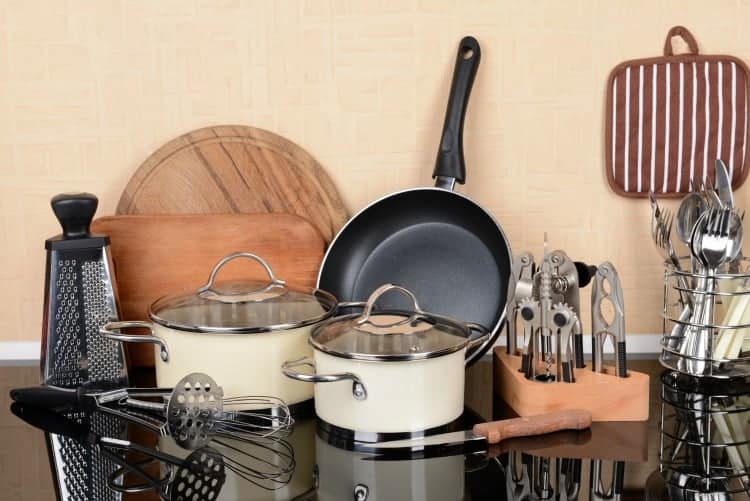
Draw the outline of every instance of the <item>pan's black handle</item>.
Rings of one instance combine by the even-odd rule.
[[[69,437],[81,443],[95,443],[95,437],[90,434],[90,430],[88,426],[78,423],[62,415],[52,411],[30,405],[23,404],[19,402],[14,402],[11,406],[11,412],[18,417],[27,423],[46,432]]]
[[[465,165],[463,151],[463,126],[469,98],[481,56],[480,45],[473,36],[466,36],[460,41],[454,72],[439,150],[433,175],[437,185],[441,187],[452,187],[454,181],[463,184],[465,180]]]
[[[38,386],[32,387],[11,389],[10,396],[13,401],[18,403],[30,405],[41,408],[55,410],[65,410],[84,407],[84,398],[80,391],[73,389],[66,389],[49,386]]]

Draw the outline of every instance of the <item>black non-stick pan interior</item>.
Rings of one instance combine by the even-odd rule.
[[[334,294],[341,301],[364,301],[380,284],[391,283],[404,286],[415,294],[424,310],[453,317],[459,320],[479,323],[493,331],[499,325],[505,307],[507,286],[511,265],[509,246],[496,222],[480,207],[462,195],[442,189],[426,188],[400,192],[374,203],[355,217],[340,233],[332,245],[321,269],[317,286]],[[385,296],[377,303],[383,308],[404,308],[403,297],[395,294]]]

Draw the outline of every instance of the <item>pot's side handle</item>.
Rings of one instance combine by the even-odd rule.
[[[107,338],[122,342],[151,343],[159,345],[160,349],[160,356],[163,362],[168,362],[169,358],[168,348],[164,340],[154,334],[153,326],[150,322],[142,321],[119,321],[107,323],[99,329],[100,334]],[[119,330],[130,328],[144,328],[149,330],[152,335],[131,335],[119,333]]]
[[[346,380],[352,380],[352,395],[357,400],[365,400],[367,397],[367,391],[360,377],[355,374],[347,372],[343,373],[333,374],[302,373],[293,369],[304,366],[311,368],[315,372],[315,366],[313,361],[308,357],[304,357],[296,360],[287,361],[282,364],[282,372],[289,378],[305,382],[316,383],[323,383],[336,382]]]
[[[474,323],[466,323],[465,325],[472,331],[478,334],[471,336],[467,345],[465,361],[465,367],[468,367],[474,363],[484,351],[484,347],[495,342],[497,336],[492,336],[489,330],[480,324]]]

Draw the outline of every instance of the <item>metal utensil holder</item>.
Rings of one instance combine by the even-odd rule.
[[[661,381],[660,451],[659,456],[660,470],[674,499],[740,499],[731,496],[741,493],[750,494],[750,425],[750,379],[729,381],[688,376],[672,371],[663,371]],[[721,497],[710,497],[711,492]]]
[[[750,376],[750,351],[744,351],[742,344],[750,344],[750,273],[720,273],[712,277],[699,272],[685,271],[693,269],[689,257],[683,257],[680,270],[670,263],[665,263],[664,286],[662,352],[660,358],[661,364],[668,369],[696,377],[726,378],[742,378]]]

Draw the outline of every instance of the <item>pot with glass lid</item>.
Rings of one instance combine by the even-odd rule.
[[[312,351],[307,341],[311,328],[334,315],[336,308],[336,299],[326,291],[294,287],[277,278],[268,264],[258,256],[244,251],[224,256],[212,269],[207,283],[196,291],[163,297],[155,301],[149,308],[149,321],[133,321],[111,322],[102,327],[101,333],[108,338],[126,342],[154,343],[156,353],[156,380],[159,387],[171,387],[187,374],[198,371],[209,374],[223,387],[225,398],[249,395],[273,396],[283,399],[289,406],[312,399],[313,385],[283,377],[279,368],[284,361]],[[222,267],[231,261],[240,258],[253,260],[263,266],[268,276],[268,281],[242,280],[215,282]],[[125,329],[149,329],[150,335],[124,334]]]
[[[488,338],[490,332],[481,325],[463,322],[422,311],[414,295],[403,287],[387,284],[374,291],[366,303],[362,313],[338,317],[317,326],[311,333],[310,342],[314,350],[314,360],[307,358],[288,361],[283,366],[283,373],[295,380],[315,383],[315,410],[319,418],[331,425],[364,434],[409,433],[425,431],[445,425],[458,418],[463,413],[465,366],[472,352]],[[396,291],[407,297],[411,303],[411,310],[375,311],[374,306],[378,298],[389,291]],[[307,367],[305,373],[297,369]]]

